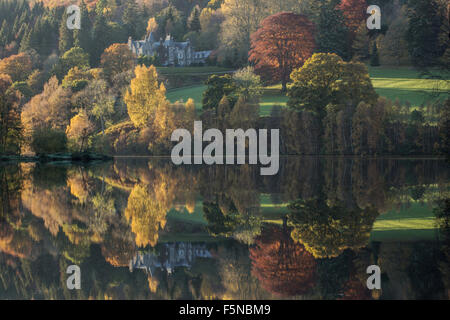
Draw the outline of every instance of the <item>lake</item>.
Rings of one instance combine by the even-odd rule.
[[[63,163],[0,163],[0,299],[13,299],[281,299],[448,299],[450,292],[450,239],[449,216],[436,218],[436,208],[442,199],[450,198],[450,167],[443,159],[427,158],[287,157],[280,159],[280,170],[276,176],[261,176],[259,166],[174,166],[168,158],[123,158],[112,161],[85,164]],[[380,266],[381,289],[368,290],[366,282],[370,275],[366,271],[370,265]],[[80,266],[80,290],[69,290],[67,268],[72,265]]]

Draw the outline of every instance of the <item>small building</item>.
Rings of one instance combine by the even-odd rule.
[[[211,54],[212,51],[195,51],[195,49],[192,45],[189,39],[184,42],[178,42],[174,41],[172,36],[168,35],[164,41],[161,38],[158,42],[154,38],[154,34],[150,33],[144,40],[133,41],[129,36],[128,43],[130,50],[138,56],[156,56],[160,59],[162,66],[189,66],[193,64],[200,64],[205,63],[207,59]]]

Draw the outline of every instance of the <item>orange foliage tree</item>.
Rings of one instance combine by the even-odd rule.
[[[249,55],[249,61],[255,64],[255,71],[267,78],[271,78],[274,80],[281,80],[283,89],[285,91],[292,69],[301,67],[305,61],[312,55],[315,46],[314,33],[314,25],[309,19],[302,15],[286,12],[282,12],[277,14],[270,16],[263,20],[260,27],[251,37],[251,49]]]
[[[256,239],[256,246],[250,249],[250,255],[252,262],[252,272],[259,280],[262,286],[267,290],[279,296],[291,296],[305,294],[311,290],[315,284],[316,274],[316,262],[313,256],[307,252],[303,245],[296,244],[290,237],[286,227],[281,228],[274,227],[263,230],[263,234]]]
[[[29,75],[31,74],[32,70],[32,62],[28,54],[23,53],[19,53],[21,54],[14,55],[4,59],[0,60],[0,74],[6,74],[10,76],[13,82],[26,80]]]
[[[110,80],[116,75],[126,71],[132,70],[136,63],[136,57],[134,53],[130,51],[127,44],[116,43],[105,49],[105,50],[101,57],[101,64],[105,73],[106,77]]]

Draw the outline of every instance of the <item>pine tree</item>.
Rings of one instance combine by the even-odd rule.
[[[189,29],[192,31],[196,32],[200,32],[201,31],[200,16],[200,10],[198,6],[195,6],[191,13],[189,20]]]
[[[441,23],[441,19],[439,13],[439,7],[436,0],[410,0],[409,5],[410,9],[409,14],[409,26],[406,37],[408,42],[410,55],[411,55],[413,64],[418,67],[426,67],[434,64],[437,58],[443,54],[443,52],[439,45],[439,35]]]
[[[319,13],[317,27],[317,42],[318,52],[327,53],[335,53],[344,59],[350,58],[347,46],[348,30],[344,22],[344,18],[341,11],[336,9],[337,3],[340,1],[333,0],[329,1],[325,1],[318,4],[318,9]]]
[[[91,55],[92,54],[91,50],[91,38],[90,31],[92,26],[87,9],[86,5],[83,0],[80,7],[81,19],[81,29],[74,31],[74,45],[83,49]]]
[[[2,46],[6,46],[9,42],[9,28],[7,22],[7,20],[5,19],[2,24],[0,30],[0,47]]]
[[[29,28],[27,28],[25,27],[24,35],[20,43],[20,47],[19,51],[22,52],[29,50],[31,47],[31,38],[32,30]]]
[[[68,17],[66,13],[63,16],[60,26],[59,31],[59,45],[58,47],[61,54],[67,51],[71,48],[73,47],[74,40],[73,39],[73,32],[67,28],[67,21]]]
[[[92,44],[90,47],[89,52],[90,52],[91,66],[96,66],[99,64],[101,55],[106,48],[108,47],[109,43],[108,39],[104,36],[108,33],[108,25],[106,19],[103,15],[98,15],[96,18],[93,29],[93,33]]]
[[[142,32],[142,23],[140,23],[141,19],[139,8],[135,0],[129,0],[127,3],[123,14],[122,21],[127,32],[127,36],[131,36],[134,40],[140,37]]]

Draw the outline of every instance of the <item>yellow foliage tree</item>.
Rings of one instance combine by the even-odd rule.
[[[147,33],[151,33],[156,31],[158,27],[158,25],[155,18],[153,17],[148,20],[147,29]]]
[[[130,88],[128,90],[125,95],[124,100],[127,106],[129,116],[134,125],[138,128],[140,128],[152,125],[155,119],[156,112],[158,109],[167,107],[166,92],[165,86],[161,83],[159,85],[156,69],[154,66],[147,67],[143,65],[140,65],[135,68],[135,78],[131,80]]]
[[[73,140],[76,144],[81,145],[81,148],[83,148],[84,143],[88,135],[92,132],[94,127],[85,111],[82,110],[70,120],[70,124],[66,130],[66,134],[68,138]]]
[[[127,207],[125,211],[125,216],[131,223],[131,230],[136,236],[135,242],[137,246],[144,247],[148,245],[153,246],[157,245],[159,230],[165,227],[166,223],[166,209],[161,201],[156,200],[155,198],[151,196],[148,190],[148,187],[140,185],[136,185],[133,189],[129,197]]]

